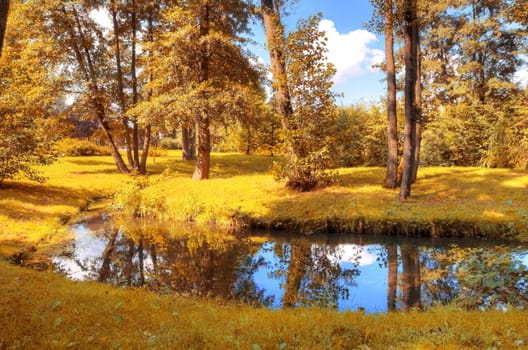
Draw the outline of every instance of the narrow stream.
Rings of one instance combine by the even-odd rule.
[[[301,237],[297,235],[252,235],[234,236],[227,233],[209,231],[190,226],[153,225],[149,223],[117,222],[99,214],[71,227],[76,236],[71,255],[53,257],[54,268],[72,279],[100,281],[120,286],[145,287],[160,293],[173,293],[220,298],[271,308],[306,306],[318,306],[346,310],[363,310],[368,313],[400,309],[423,308],[433,305],[455,302],[462,307],[476,309],[513,307],[524,308],[528,305],[528,246],[500,245],[483,241],[330,235]]]

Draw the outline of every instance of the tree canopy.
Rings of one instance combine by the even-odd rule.
[[[163,1],[131,0],[123,1],[1,0],[0,5],[0,49],[1,181],[24,173],[36,179],[32,166],[53,160],[52,144],[60,138],[81,135],[109,148],[119,172],[148,173],[147,158],[160,138],[176,139],[185,159],[196,159],[194,180],[209,179],[210,153],[215,150],[239,150],[284,155],[284,162],[276,168],[276,175],[286,176],[288,186],[298,190],[310,190],[333,181],[333,167],[365,164],[388,166],[385,187],[394,188],[401,181],[401,198],[408,197],[419,163],[429,165],[477,165],[491,167],[528,167],[527,90],[516,81],[516,74],[524,67],[528,32],[525,0],[471,1],[442,0],[426,6],[414,0],[371,0],[374,10],[370,28],[386,35],[386,63],[388,98],[375,103],[337,108],[332,83],[335,69],[327,59],[326,35],[319,28],[322,14],[300,20],[296,29],[288,31],[281,21],[294,1],[257,1],[229,0]],[[253,25],[263,25],[271,60],[268,68],[248,49]],[[396,169],[400,157],[400,172]]]

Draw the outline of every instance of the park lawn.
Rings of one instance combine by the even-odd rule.
[[[88,204],[113,194],[134,177],[117,174],[111,157],[65,158],[42,170],[49,179],[44,185],[21,180],[6,182],[0,193],[0,349],[87,348],[167,348],[300,349],[463,348],[522,348],[528,345],[528,314],[524,311],[465,312],[452,307],[436,308],[425,312],[391,313],[384,315],[364,315],[353,312],[336,313],[330,310],[306,309],[275,311],[253,308],[221,301],[157,295],[141,289],[126,290],[91,282],[73,282],[51,272],[39,272],[11,265],[9,261],[45,268],[46,257],[65,250],[71,237],[67,227]],[[340,169],[339,184],[310,193],[297,193],[286,190],[283,182],[275,182],[270,172],[274,158],[233,154],[213,154],[212,180],[197,182],[189,180],[194,164],[180,161],[179,154],[172,152],[150,164],[151,175],[142,198],[154,198],[161,193],[167,200],[165,220],[192,219],[200,223],[228,223],[249,218],[269,223],[341,220],[420,222],[440,220],[489,226],[505,226],[518,233],[517,238],[527,240],[528,172],[518,170],[467,168],[422,168],[411,199],[404,202],[397,201],[398,191],[380,188],[384,173],[383,168],[362,168]]]
[[[385,169],[372,167],[339,169],[339,182],[334,186],[308,193],[293,192],[286,189],[283,182],[274,181],[270,170],[276,158],[235,154],[212,154],[211,180],[197,182],[190,179],[194,165],[180,160],[180,153],[171,151],[167,155],[150,160],[148,186],[143,191],[143,198],[161,196],[167,200],[162,217],[171,220],[191,220],[206,224],[214,223],[227,224],[249,220],[271,228],[292,227],[303,233],[311,233],[320,224],[335,221],[345,225],[359,220],[374,225],[378,222],[392,222],[409,224],[452,223],[465,227],[478,226],[483,235],[508,234],[508,238],[518,238],[524,240],[528,239],[528,172],[520,170],[471,168],[420,168],[418,183],[414,185],[411,199],[404,202],[398,200],[398,190],[388,190],[381,187]],[[66,224],[84,208],[96,199],[110,196],[128,183],[134,181],[133,177],[116,173],[112,157],[67,157],[41,170],[49,179],[44,185],[22,180],[6,182],[1,190],[0,205],[0,256],[9,257],[21,253],[27,257],[44,258],[64,248],[64,243],[72,238]]]

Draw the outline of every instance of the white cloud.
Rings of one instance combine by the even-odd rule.
[[[518,83],[522,86],[524,87],[528,87],[528,69],[524,69],[516,72],[514,77],[514,81]]]
[[[107,10],[103,8],[98,8],[100,9],[95,9],[90,12],[90,16],[94,21],[105,29],[108,30],[113,27],[112,26],[112,22],[110,14]]]
[[[360,75],[366,72],[373,71],[372,65],[380,63],[384,60],[384,51],[369,47],[369,44],[377,41],[375,34],[365,30],[356,30],[343,34],[338,32],[333,21],[324,19],[320,22],[319,29],[325,32],[327,36],[328,60],[333,63],[337,71],[333,81],[337,84],[344,82],[348,77]]]

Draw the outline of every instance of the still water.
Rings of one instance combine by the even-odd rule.
[[[363,310],[368,313],[399,309],[424,308],[432,305],[456,302],[461,307],[478,309],[514,307],[525,308],[528,304],[528,247],[497,245],[492,242],[476,241],[333,235],[301,237],[297,235],[232,234],[179,225],[157,225],[147,222],[120,221],[106,218],[104,214],[97,214],[72,227],[76,237],[70,254],[53,258],[54,268],[73,279],[101,281],[124,287],[143,287],[162,293],[174,293],[226,299],[263,307],[276,308],[303,306],[319,306],[345,310]]]

